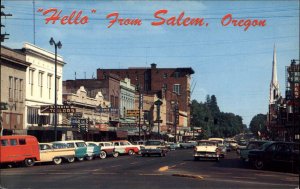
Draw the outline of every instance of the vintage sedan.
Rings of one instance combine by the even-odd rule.
[[[113,144],[115,148],[115,152],[118,152],[120,154],[127,154],[131,155],[138,154],[140,150],[140,146],[138,145],[131,144],[129,141],[125,140],[119,140],[115,141],[112,141]]]
[[[219,161],[220,157],[220,151],[221,151],[218,146],[218,142],[217,141],[203,140],[199,140],[197,144],[194,149],[194,160],[205,159],[212,159],[218,161]]]
[[[141,146],[141,154],[144,158],[144,156],[157,155],[158,155],[162,157],[167,155],[168,149],[164,141],[162,140],[148,140],[142,148]]]
[[[254,150],[249,151],[248,158],[249,156],[249,162],[257,169],[263,169],[267,167],[268,166],[273,166],[285,168],[289,167],[293,169],[293,171],[298,172],[299,172],[299,163],[300,159],[299,154],[299,143],[286,142],[276,141],[277,142],[273,141],[272,142],[268,142],[262,145],[260,149]]]
[[[40,153],[40,161],[37,161],[41,163],[46,162],[52,162],[57,165],[62,163],[62,161],[74,162],[75,155],[75,151],[72,149],[67,148],[67,145],[60,145],[60,147],[58,148],[54,148],[52,143],[39,143]]]
[[[99,157],[102,159],[104,159],[108,156],[118,157],[119,153],[115,151],[115,148],[113,144],[111,143],[113,142],[106,142],[102,141],[104,142],[85,142],[89,145],[98,146],[100,147],[100,153]]]
[[[264,141],[260,140],[258,141],[249,141],[248,146],[247,144],[246,148],[240,149],[240,159],[245,162],[248,162],[249,160],[248,155],[250,150],[258,149],[262,147],[261,146],[267,142],[269,141]]]

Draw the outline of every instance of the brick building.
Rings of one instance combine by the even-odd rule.
[[[171,109],[171,102],[178,102],[179,109],[185,117],[185,121],[182,121],[182,125],[178,125],[186,128],[189,126],[190,105],[190,101],[191,96],[190,92],[190,87],[191,75],[194,74],[194,70],[191,68],[157,68],[157,65],[153,63],[150,68],[148,67],[143,68],[143,67],[123,69],[97,69],[97,79],[105,79],[108,75],[113,74],[118,75],[122,79],[129,78],[134,85],[144,94],[157,94],[158,98],[162,99],[162,98],[166,97],[167,109]],[[166,116],[166,123],[171,123],[171,120],[167,118],[172,116]]]
[[[96,80],[97,79],[85,79],[67,80],[63,82],[63,89],[65,93],[76,93],[77,90],[83,85],[87,93],[87,96],[93,98],[99,93],[97,92],[101,92],[105,100],[110,102],[110,107],[118,110],[111,113],[110,114],[110,118],[111,124],[118,124],[119,120],[119,116],[120,94],[120,80],[118,76],[112,74],[104,78]]]
[[[1,103],[5,104],[7,108],[6,110],[0,110],[1,114],[1,124],[3,127],[3,134],[27,134],[27,131],[25,127],[25,106],[26,84],[26,72],[27,68],[32,64],[26,61],[25,53],[11,49],[5,46],[1,46],[1,69],[0,67],[1,75],[1,88],[0,99]]]

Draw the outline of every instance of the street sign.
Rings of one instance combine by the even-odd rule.
[[[127,112],[126,116],[129,117],[138,117],[139,115],[139,110],[127,110]]]
[[[118,113],[119,111],[119,109],[115,108],[102,108],[101,106],[97,106],[95,109],[95,112],[104,113]]]
[[[71,106],[65,105],[57,105],[57,113],[74,113],[76,112],[76,108],[72,108]],[[55,106],[53,105],[50,105],[46,106],[40,106],[41,113],[55,113]]]
[[[154,123],[162,123],[164,121],[162,120],[155,120]]]
[[[83,113],[81,112],[75,112],[73,115],[73,117],[81,118],[83,115]]]

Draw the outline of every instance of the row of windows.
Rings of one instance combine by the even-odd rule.
[[[27,113],[27,123],[30,124],[38,124],[43,125],[52,124],[54,121],[54,114],[50,114],[50,116],[40,115],[39,114],[39,108],[29,107],[28,106]]]
[[[9,100],[11,101],[15,100],[13,101],[18,101],[22,102],[23,100],[23,79],[20,79],[15,77],[9,76]]]
[[[32,96],[36,95],[33,93],[37,91],[34,88],[35,83],[36,81],[34,75],[35,77],[35,69],[29,69],[28,75],[29,73],[28,81],[30,93],[31,97]],[[43,94],[44,90],[44,79],[45,75],[43,71],[39,71],[38,74],[37,82],[39,90],[38,89],[39,97],[43,98],[45,94]],[[50,74],[47,74],[46,89],[48,98],[51,99],[52,97],[52,76],[54,75]],[[59,89],[59,83],[60,79],[61,78],[57,77],[57,92]]]
[[[3,146],[13,146],[22,145],[26,145],[26,140],[24,139],[2,139],[0,145]]]

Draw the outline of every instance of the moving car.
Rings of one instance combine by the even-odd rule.
[[[291,167],[295,172],[299,172],[299,159],[300,161],[299,152],[299,143],[274,141],[272,142],[268,142],[262,145],[260,149],[254,150],[250,150],[248,155],[249,159],[249,162],[254,165],[255,168],[260,170],[265,168],[268,166],[272,166]]]
[[[168,150],[164,141],[162,140],[149,140],[145,143],[144,147],[141,147],[141,154],[144,158],[144,156],[158,155],[162,157],[167,155]]]
[[[40,153],[40,161],[38,162],[52,162],[57,165],[62,163],[62,161],[74,162],[75,156],[75,151],[72,149],[67,148],[67,145],[65,145],[64,149],[61,145],[60,148],[53,148],[53,144],[49,143],[39,143]]]
[[[224,143],[224,139],[222,138],[210,138],[207,140],[212,141],[216,141],[218,144],[218,148],[220,151],[220,156],[221,158],[225,158],[225,157],[227,150],[227,149]]]
[[[219,161],[220,155],[220,150],[218,147],[218,142],[214,141],[206,140],[200,140],[196,146],[195,145],[194,152],[194,160],[205,159],[213,159],[217,161]]]

